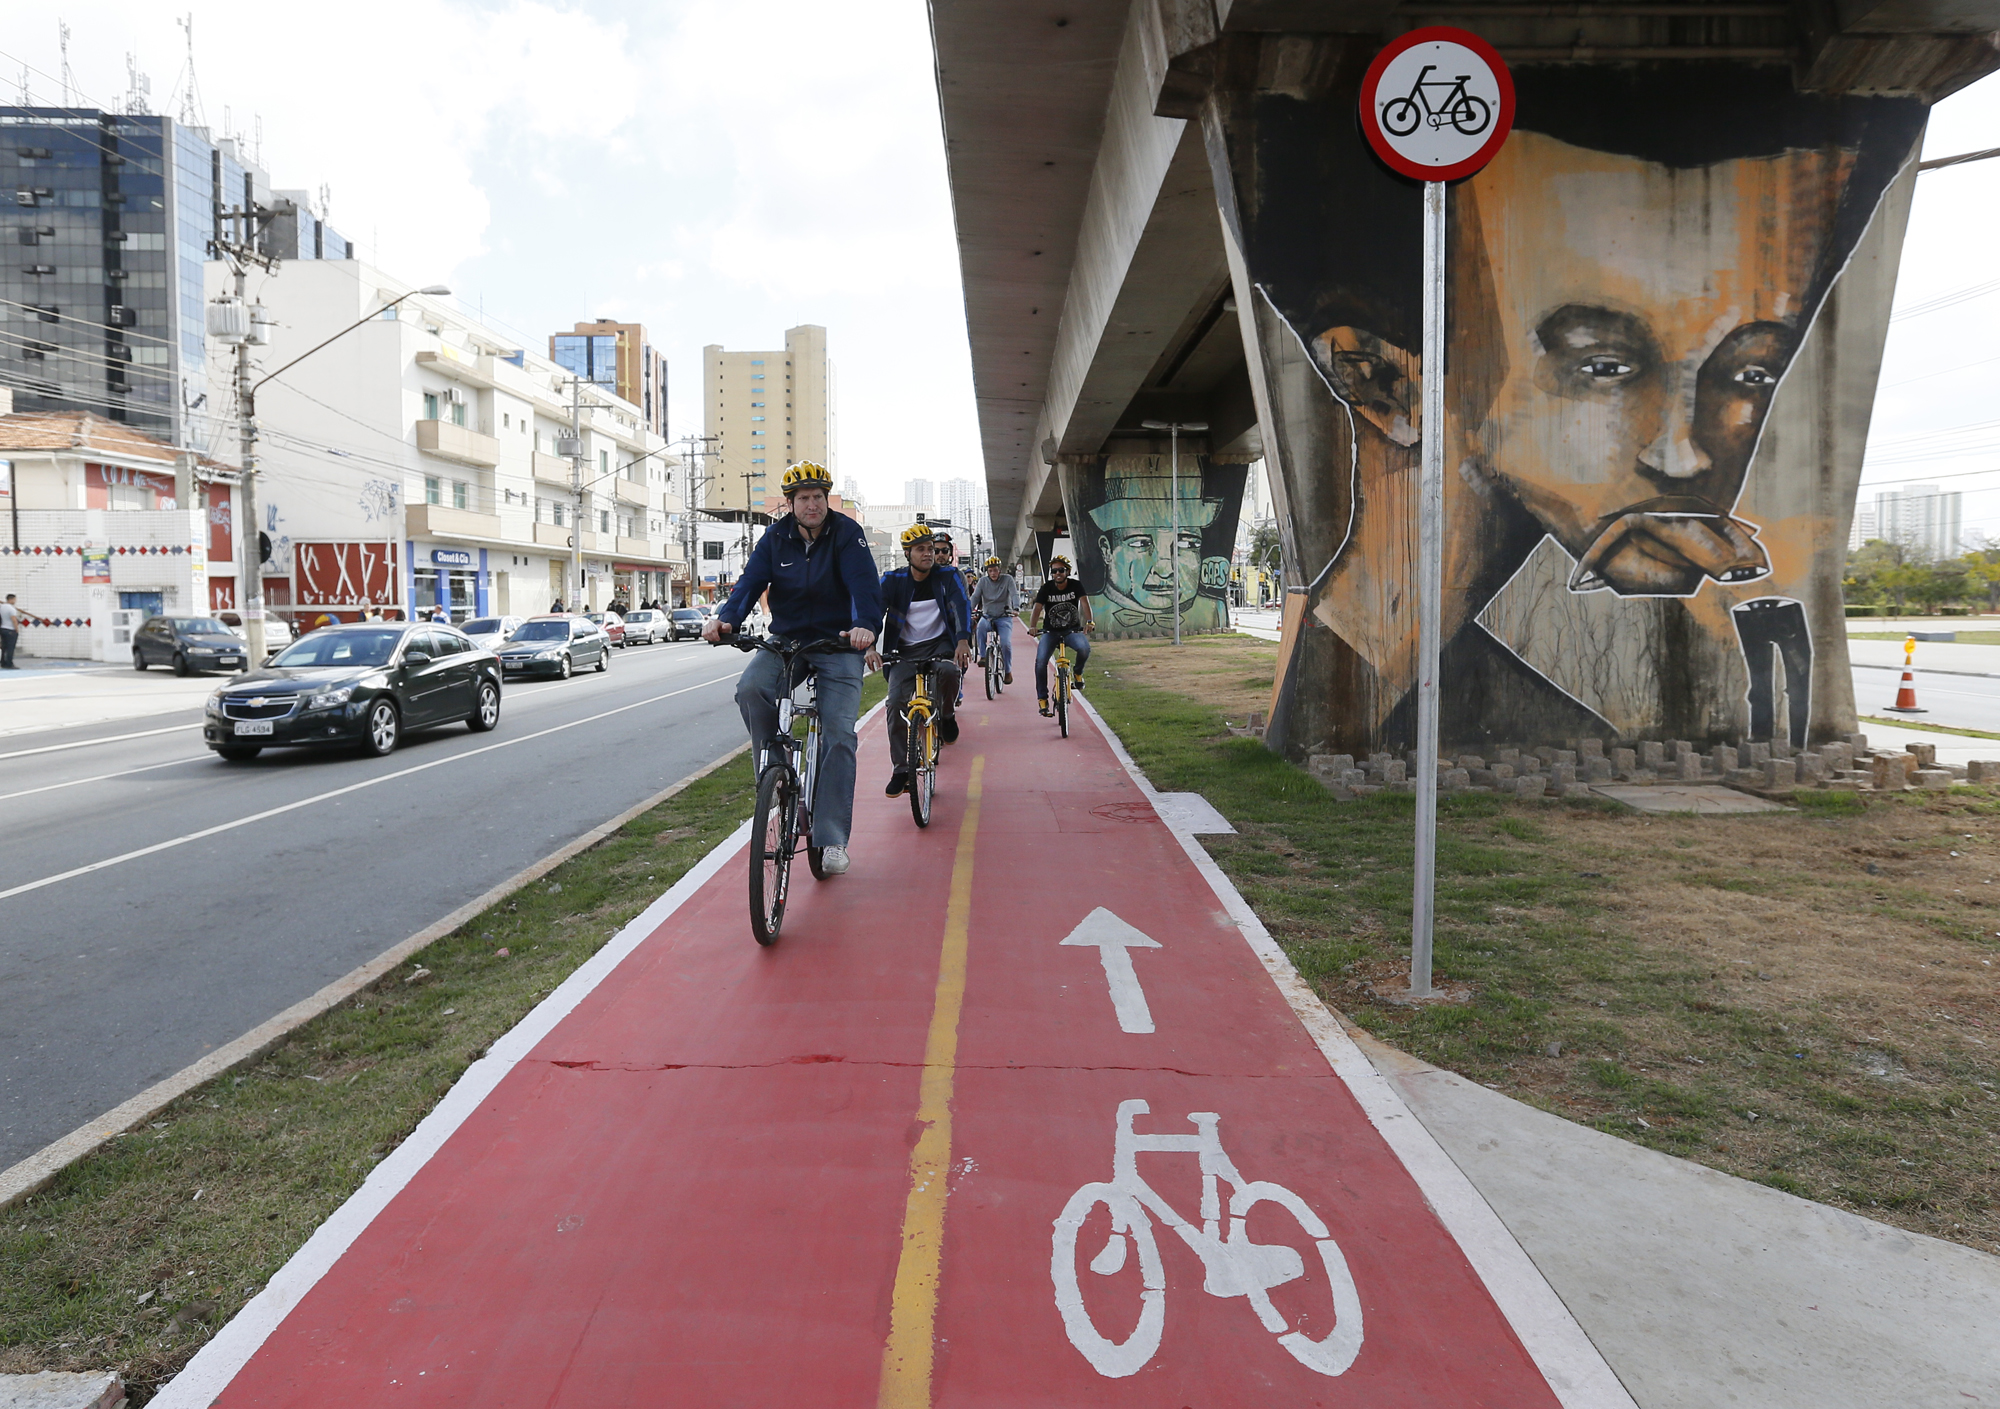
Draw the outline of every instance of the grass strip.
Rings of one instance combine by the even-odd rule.
[[[1754,818],[1645,817],[1604,799],[1524,802],[1479,793],[1439,799],[1436,982],[1463,1000],[1411,1008],[1389,1000],[1407,987],[1414,797],[1390,792],[1342,803],[1295,765],[1224,726],[1254,700],[1266,648],[1242,638],[1170,645],[1106,642],[1093,651],[1090,698],[1158,788],[1201,792],[1239,831],[1202,840],[1317,992],[1382,1040],[1531,1104],[1648,1147],[1981,1250],[2000,1251],[2000,935],[2000,804],[1985,790],[1893,797],[1801,792],[1795,811]]]
[[[1877,716],[1860,715],[1857,720],[1862,724],[1876,724],[1901,730],[1923,731],[1957,736],[2000,740],[2000,733],[1957,727],[1914,722]]]
[[[189,1092],[152,1121],[66,1168],[49,1186],[6,1212],[0,1231],[0,1373],[116,1369],[124,1375],[132,1404],[142,1404],[263,1286],[378,1163],[411,1133],[471,1063],[748,816],[755,797],[747,755],[710,774],[448,935],[352,1000],[310,1021],[253,1065]],[[885,693],[876,674],[864,685],[864,712]]]

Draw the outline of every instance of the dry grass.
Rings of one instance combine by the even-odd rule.
[[[1814,793],[1783,815],[1650,817],[1607,803],[1520,803],[1481,795],[1446,800],[1441,819],[1436,975],[1467,1001],[1412,1010],[1377,997],[1407,984],[1411,799],[1390,793],[1344,805],[1250,740],[1230,739],[1220,724],[1254,707],[1241,684],[1275,659],[1272,644],[1241,637],[1228,644],[1108,643],[1092,661],[1110,671],[1093,696],[1161,786],[1202,790],[1239,828],[1239,836],[1211,839],[1211,849],[1321,993],[1381,1038],[1524,1100],[1641,1143],[1918,1231],[2000,1252],[2000,802],[1983,789],[1896,798]]]

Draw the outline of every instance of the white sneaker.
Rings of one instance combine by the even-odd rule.
[[[850,863],[847,850],[844,846],[829,846],[822,851],[820,870],[827,875],[836,875],[845,874],[849,869]]]

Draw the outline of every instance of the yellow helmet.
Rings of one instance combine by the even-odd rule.
[[[1002,565],[1000,559],[995,556],[989,556],[981,566],[988,568]]]
[[[928,524],[918,522],[905,529],[900,537],[900,546],[905,550],[922,543],[935,541],[937,534]]]
[[[1050,560],[1049,567],[1051,571],[1059,565],[1066,571],[1071,571],[1073,566],[1067,556],[1057,555]]]
[[[810,461],[802,461],[792,466],[784,473],[781,483],[782,492],[788,499],[801,489],[814,488],[830,491],[833,484],[830,472],[818,464]]]

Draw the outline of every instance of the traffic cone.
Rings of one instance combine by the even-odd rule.
[[[1891,712],[1914,713],[1923,713],[1928,711],[1917,706],[1912,667],[1906,662],[1895,703],[1887,707]]]

